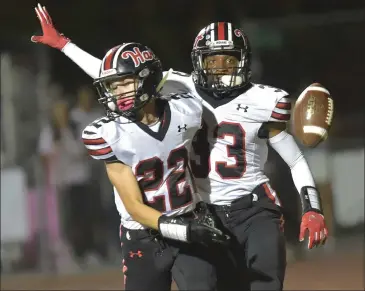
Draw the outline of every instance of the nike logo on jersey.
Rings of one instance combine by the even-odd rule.
[[[185,123],[184,126],[180,126],[179,124],[178,128],[178,132],[181,132],[182,130],[187,131],[187,126]]]
[[[237,108],[238,112],[240,109],[244,110],[244,112],[247,112],[248,108],[248,106],[246,106],[242,107],[241,104],[238,104]]]

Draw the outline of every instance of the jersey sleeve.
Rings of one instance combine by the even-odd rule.
[[[291,101],[287,93],[283,97],[279,96],[275,102],[275,106],[272,111],[269,120],[271,122],[287,122],[290,120],[291,114]]]
[[[99,77],[99,73],[102,62],[103,61],[91,55],[85,51],[78,47],[78,46],[71,42],[69,42],[62,50],[64,54],[68,57],[77,65],[87,74],[94,79],[98,78]]]
[[[88,153],[93,159],[100,160],[107,162],[113,162],[118,160],[112,149],[111,145],[107,142],[102,130],[99,128],[97,128],[91,124],[84,129],[82,133],[82,140],[84,144],[88,151]]]

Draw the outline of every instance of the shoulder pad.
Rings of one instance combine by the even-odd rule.
[[[255,88],[262,89],[261,94],[263,99],[264,97],[265,102],[268,102],[272,111],[268,121],[273,122],[287,122],[290,120],[291,112],[291,101],[288,93],[281,89],[274,87],[266,85],[258,84],[254,84]]]
[[[162,97],[167,98],[169,98],[168,99],[170,103],[176,110],[188,115],[196,115],[201,116],[203,108],[201,99],[194,95],[190,93],[171,93]]]
[[[288,95],[288,93],[282,89],[267,85],[259,84],[253,84],[253,86],[262,90],[260,90],[262,94],[268,97],[275,98],[280,98]]]
[[[194,92],[195,88],[194,84],[192,80],[191,75],[181,72],[175,71],[170,71],[165,73],[165,75],[168,74],[167,79],[162,89],[162,95],[168,94],[171,93],[190,92]]]
[[[172,92],[170,93],[164,94],[161,98],[169,101],[172,100],[189,99],[195,98],[194,95],[188,92]]]
[[[85,146],[88,150],[89,155],[93,158],[98,160],[111,161],[117,160],[116,156],[115,156],[111,147],[111,144],[115,143],[119,138],[116,130],[115,123],[107,117],[103,117],[96,120],[90,124],[83,130],[82,135],[82,139]]]

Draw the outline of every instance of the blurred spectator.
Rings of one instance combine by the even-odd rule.
[[[78,262],[83,263],[87,256],[97,248],[94,238],[94,231],[95,225],[99,223],[98,210],[101,201],[97,201],[97,197],[91,189],[90,185],[91,177],[91,171],[88,163],[89,161],[86,151],[83,145],[80,141],[80,134],[74,121],[69,119],[69,111],[68,104],[63,101],[58,101],[53,105],[52,116],[48,125],[46,125],[41,132],[39,144],[39,150],[43,160],[46,173],[49,175],[49,184],[56,186],[58,197],[61,220],[61,229],[62,234],[70,245]],[[99,255],[106,256],[105,251],[99,250]]]
[[[99,253],[104,257],[106,256],[106,238],[105,234],[106,230],[106,209],[108,202],[108,197],[113,198],[113,195],[102,195],[106,192],[112,193],[112,190],[109,190],[109,181],[105,173],[104,166],[96,161],[88,157],[87,161],[86,161],[91,172],[90,183],[90,196],[92,196],[94,200],[93,210],[98,218],[93,225],[93,232],[96,250]],[[97,101],[95,89],[88,85],[81,85],[76,92],[76,104],[70,111],[70,118],[73,123],[75,123],[77,129],[77,133],[80,137],[84,128],[89,124],[93,122],[104,114],[102,107]],[[114,207],[114,199],[111,199]]]
[[[94,90],[87,86],[81,86],[77,91],[76,101],[77,100],[76,106],[71,109],[70,114],[70,119],[76,124],[78,132],[80,136],[83,129],[89,124],[99,117],[101,117],[103,113],[100,106],[98,107],[94,106],[97,104]]]
[[[120,249],[119,229],[120,217],[115,207],[113,191],[108,178],[107,178],[104,166],[97,161],[90,158],[87,161],[91,170],[91,190],[95,198],[96,203],[99,205],[98,209],[93,209],[98,211],[99,220],[94,226],[94,237],[101,249],[106,249],[106,238],[109,234],[108,246],[118,250]],[[70,119],[76,124],[78,133],[81,135],[82,130],[96,119],[104,115],[101,105],[97,103],[97,99],[95,90],[89,86],[83,85],[77,91],[77,102],[70,112]]]

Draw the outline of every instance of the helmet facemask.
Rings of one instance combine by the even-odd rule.
[[[191,55],[194,70],[192,74],[195,85],[199,88],[210,93],[216,98],[233,97],[250,83],[251,73],[250,65],[251,57],[251,49],[247,37],[242,30],[236,27],[231,22],[219,22],[212,23],[202,29],[195,39]],[[218,59],[223,58],[230,59],[234,59],[234,62],[225,63]],[[216,58],[214,64],[208,60]]]
[[[205,89],[205,90],[213,92],[216,97],[223,97],[224,95],[228,95],[233,91],[242,87],[249,82],[250,76],[250,72],[247,68],[247,60],[245,57],[245,52],[241,49],[227,49],[221,50],[199,49],[192,52],[192,56],[194,67],[194,73],[195,83]]]

